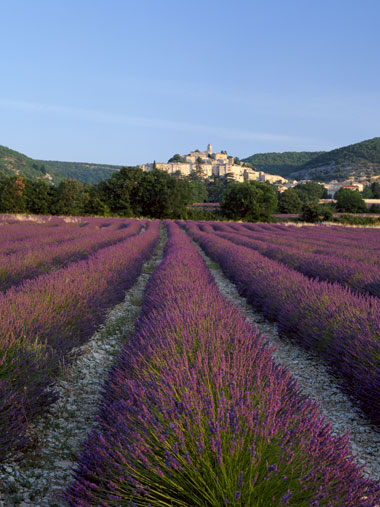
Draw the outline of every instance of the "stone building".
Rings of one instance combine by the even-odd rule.
[[[178,173],[186,177],[196,171],[202,178],[209,178],[213,176],[224,177],[228,176],[239,182],[253,180],[257,181],[282,182],[286,182],[287,180],[277,175],[271,175],[246,167],[241,162],[235,163],[235,158],[227,154],[227,152],[213,152],[211,144],[208,144],[205,151],[196,150],[187,155],[181,155],[183,162],[156,163],[156,168],[167,172],[172,175]],[[151,171],[154,165],[152,162],[138,166],[145,171]]]

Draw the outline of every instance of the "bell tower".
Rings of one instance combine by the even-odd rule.
[[[208,155],[212,155],[212,146],[213,145],[209,144],[207,146],[207,151]]]

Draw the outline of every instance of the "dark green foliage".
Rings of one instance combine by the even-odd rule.
[[[102,201],[108,205],[112,213],[123,216],[141,216],[143,211],[143,182],[145,173],[141,169],[133,167],[123,167],[120,171],[115,173],[108,179],[100,183],[97,187]]]
[[[302,206],[302,210],[300,215],[300,219],[303,221],[311,223],[320,223],[322,220],[322,212],[321,208],[317,203],[313,202],[307,202]]]
[[[270,184],[254,181],[242,183],[232,183],[228,185],[224,194],[221,200],[221,212],[228,218],[235,220],[241,219],[249,221],[269,221],[277,205],[277,197],[274,189]]]
[[[297,184],[294,188],[302,202],[305,203],[309,202],[312,203],[317,203],[322,197],[326,195],[326,190],[323,186],[316,182],[312,181],[313,182],[309,182],[302,184]]]
[[[37,163],[44,164],[50,168],[52,168],[59,174],[61,178],[76,179],[83,184],[92,184],[97,183],[110,177],[116,171],[120,170],[121,166],[118,166],[106,164],[82,163],[72,162],[48,161],[38,160]]]
[[[51,213],[53,203],[57,193],[57,190],[44,180],[33,181],[31,180],[26,180],[26,187],[25,191],[26,197],[26,210],[31,213],[36,214],[46,215]]]
[[[372,199],[380,199],[380,183],[376,182],[374,182],[370,185],[368,185],[364,187],[362,194],[363,198]]]
[[[375,138],[350,145],[323,153],[313,158],[308,162],[304,164],[304,168],[311,168],[329,164],[332,162],[339,164],[346,162],[354,162],[360,159],[364,159],[370,162],[380,163],[380,137]]]
[[[375,182],[371,184],[372,197],[376,199],[380,199],[380,183],[376,182]]]
[[[51,205],[55,215],[79,215],[83,213],[83,185],[75,179],[65,179],[58,185],[56,193],[56,201]]]
[[[379,221],[376,217],[360,216],[353,215],[349,214],[346,215],[346,214],[339,217],[334,218],[334,222],[335,222],[348,225],[369,226],[379,226],[380,222]]]
[[[185,158],[179,154],[178,153],[176,154],[168,160],[168,163],[178,163],[185,162]]]
[[[183,178],[188,180],[190,183],[192,191],[191,194],[191,203],[200,203],[207,202],[208,193],[204,179],[192,173],[188,178]]]
[[[229,184],[234,183],[233,179],[227,175],[226,177],[222,177],[213,175],[212,177],[208,179],[206,183],[206,187],[208,194],[208,202],[220,202],[221,198]]]
[[[29,179],[35,180],[43,178],[47,173],[51,175],[54,182],[59,182],[62,178],[56,170],[42,161],[36,161],[14,150],[12,150],[4,146],[0,146],[0,174],[8,176],[15,176],[19,175]]]
[[[335,198],[337,201],[336,206],[337,210],[350,213],[360,213],[367,212],[367,207],[361,195],[358,191],[354,191],[346,188],[340,188],[335,194]]]
[[[309,177],[322,181],[329,181],[333,179],[341,180],[346,178],[352,169],[342,166],[345,164],[356,165],[371,164],[380,164],[380,137],[375,138],[326,152],[300,152],[266,153],[256,154],[246,158],[242,161],[251,163],[255,167],[270,174],[278,174],[287,178],[292,172],[297,179],[297,172],[319,167],[332,165],[331,170],[325,170],[319,171]],[[375,167],[370,170],[375,174],[379,174],[379,168]]]
[[[320,205],[321,212],[321,216],[323,221],[332,221],[334,216],[335,208],[329,205],[322,205],[321,207]]]
[[[26,210],[25,180],[19,176],[8,177],[2,176],[0,178],[0,212],[10,213],[14,213],[25,212]]]
[[[84,193],[82,206],[83,208],[83,212],[85,215],[96,216],[110,216],[110,210],[108,206],[102,201],[100,196],[94,187],[91,187],[88,191]]]
[[[261,153],[253,155],[242,160],[243,162],[247,162],[255,168],[270,174],[277,174],[286,177],[291,173],[303,167],[308,162],[314,158],[324,153],[325,152],[285,152],[281,153]]]
[[[91,183],[97,183],[107,178],[114,172],[119,170],[120,166],[100,164],[69,162],[34,160],[16,151],[0,145],[0,174],[11,176],[20,175],[31,180],[36,180],[43,179],[48,182],[51,180],[46,177],[50,175],[53,183],[57,184],[64,179],[75,179],[84,184]]]
[[[378,204],[372,204],[369,209],[368,211],[371,213],[380,213],[380,205]]]
[[[125,167],[108,179],[97,186],[100,198],[110,209],[111,213],[123,216],[144,216],[158,218],[186,218],[186,205],[192,202],[194,188],[188,179],[171,176],[164,171],[154,169],[147,173],[136,167]]]
[[[279,195],[278,202],[278,208],[280,213],[291,214],[300,212],[302,205],[302,201],[297,191],[291,188],[290,188]]]

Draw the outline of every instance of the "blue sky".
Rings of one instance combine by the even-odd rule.
[[[217,151],[223,149],[239,157],[267,151],[309,151],[335,148],[380,135],[380,2],[376,0],[234,0],[210,0],[186,2],[175,0],[2,0],[1,8],[0,52],[2,65],[0,80],[0,143],[35,158],[131,165],[154,160],[165,161],[175,152],[186,153],[196,148],[204,149],[209,141]]]

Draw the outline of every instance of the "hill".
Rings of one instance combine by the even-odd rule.
[[[88,163],[70,162],[50,161],[38,160],[37,162],[51,167],[59,173],[62,178],[72,178],[77,180],[84,184],[94,184],[108,178],[116,171],[120,170],[121,166],[102,164]]]
[[[323,152],[285,152],[281,153],[272,152],[268,153],[261,153],[253,155],[241,160],[244,162],[249,162],[256,168],[264,172],[271,174],[278,174],[284,177],[288,177],[290,173],[294,172],[296,168],[301,168],[308,162],[314,158],[325,153]]]
[[[37,161],[28,157],[25,155],[16,151],[0,145],[0,173],[9,176],[21,175],[33,180],[40,179],[42,178],[55,183],[59,182],[62,178],[54,169],[48,166],[43,162]]]
[[[372,139],[364,141],[326,152],[316,157],[305,163],[303,167],[295,169],[291,174],[295,179],[301,179],[305,178],[323,181],[340,180],[344,180],[351,177],[359,180],[364,179],[369,180],[374,177],[380,175],[380,136]]]
[[[312,179],[327,182],[334,180],[342,181],[351,178],[364,181],[371,181],[371,179],[380,175],[380,136],[372,139],[353,144],[326,152],[293,152],[256,154],[242,160],[249,162],[259,169],[272,174],[277,174],[294,179]]]
[[[3,174],[7,176],[11,176],[20,175],[32,180],[44,179],[53,183],[57,184],[65,178],[72,178],[77,180],[84,184],[93,184],[110,177],[112,173],[119,170],[121,166],[102,164],[66,162],[39,160],[33,159],[21,153],[4,146],[0,146],[0,175]]]

